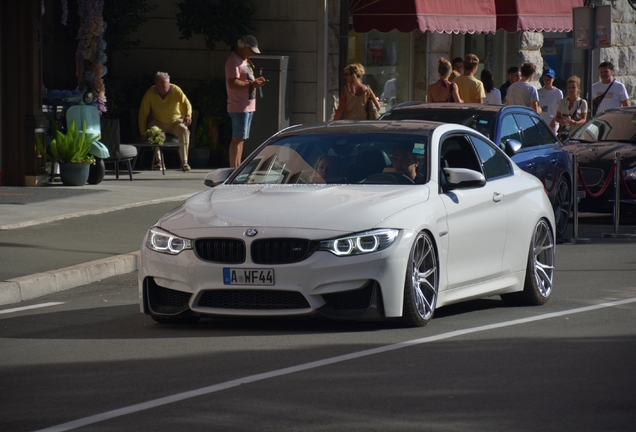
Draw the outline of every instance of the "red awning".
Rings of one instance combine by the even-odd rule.
[[[414,30],[435,32],[458,33],[484,33],[495,32],[496,26],[496,17],[495,0],[354,0],[350,0],[350,15],[353,20],[353,27],[356,32],[365,33],[375,29],[381,32],[388,32],[395,29],[401,32],[410,32]]]
[[[497,18],[496,23],[497,29],[502,29],[509,32],[515,32],[519,30],[528,31],[550,31],[559,32],[572,30],[572,8],[583,6],[584,0],[495,0]]]

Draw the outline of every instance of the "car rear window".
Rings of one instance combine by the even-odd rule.
[[[439,109],[413,109],[405,108],[403,109],[395,109],[385,114],[381,120],[419,120],[436,121],[446,123],[454,123],[470,127],[480,132],[490,139],[494,139],[495,113],[485,113],[472,110],[459,109],[455,110]]]

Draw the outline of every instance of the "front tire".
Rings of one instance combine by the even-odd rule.
[[[401,321],[404,326],[411,327],[423,327],[432,319],[436,305],[439,286],[439,274],[438,263],[434,246],[430,236],[426,233],[420,232],[414,242],[409,257],[405,282],[403,306]]]
[[[524,287],[523,291],[515,293],[507,294],[501,296],[502,300],[507,304],[520,305],[542,305],[547,302],[551,294],[553,286],[554,268],[554,260],[555,244],[551,228],[546,220],[542,219],[536,224],[531,241],[527,265]]]

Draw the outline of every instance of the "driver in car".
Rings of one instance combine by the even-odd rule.
[[[413,145],[402,145],[398,144],[394,148],[391,156],[392,166],[384,169],[384,172],[396,172],[402,174],[412,180],[414,183],[419,184],[424,183],[425,179],[423,175],[416,170],[419,164],[416,154],[413,151]]]

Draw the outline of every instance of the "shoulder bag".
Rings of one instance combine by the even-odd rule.
[[[370,120],[378,120],[380,116],[379,112],[376,107],[374,102],[373,101],[369,90],[367,90],[366,93],[366,103],[367,119]]]
[[[614,80],[613,80],[603,94],[592,99],[592,116],[595,116],[597,112],[598,108],[609,90],[612,86],[614,82]]]

